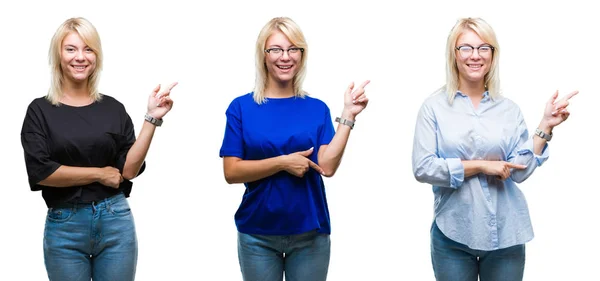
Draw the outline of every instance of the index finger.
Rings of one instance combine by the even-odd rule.
[[[169,86],[167,89],[168,92],[169,90],[169,93],[172,89],[173,88],[179,83],[177,82],[175,82],[170,85]]]
[[[164,96],[168,96],[169,95],[171,90],[179,83],[177,82],[173,82],[175,83],[170,84],[167,88],[156,96],[158,98],[160,98]]]
[[[566,96],[565,96],[564,100],[568,100],[579,93],[579,92],[580,91],[576,90],[572,92]]]
[[[507,165],[508,167],[518,169],[526,169],[527,167],[528,166],[516,164],[508,162]]]
[[[360,88],[363,88],[370,83],[370,80],[367,80],[363,82],[360,86]]]
[[[321,174],[324,174],[324,171],[315,163],[310,160],[309,161],[309,165],[314,169]]]

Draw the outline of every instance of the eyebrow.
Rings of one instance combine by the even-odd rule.
[[[475,47],[475,46],[472,45],[467,43],[462,43],[464,44],[458,44],[456,45],[457,47],[462,46],[468,46]],[[485,43],[481,44],[478,46],[477,47],[486,46],[492,46],[492,45],[488,43]]]
[[[270,48],[280,48],[284,49],[285,48],[279,45],[271,45],[267,47]],[[296,48],[298,47],[293,44],[288,47],[289,48]]]

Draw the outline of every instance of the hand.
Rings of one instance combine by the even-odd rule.
[[[157,119],[161,119],[171,110],[173,105],[173,101],[170,97],[170,93],[173,87],[175,87],[179,82],[174,82],[163,91],[159,93],[161,86],[160,84],[153,90],[148,99],[147,113],[151,116]]]
[[[551,133],[552,129],[563,122],[569,117],[570,113],[566,108],[569,104],[569,99],[578,94],[578,91],[574,91],[569,94],[561,99],[560,100],[556,100],[558,96],[558,91],[556,91],[548,101],[545,108],[544,115],[542,121],[539,128],[547,133]]]
[[[317,164],[313,162],[308,158],[312,153],[314,149],[310,148],[311,149],[290,154],[285,156],[286,162],[284,170],[293,175],[299,177],[303,177],[304,175],[311,167],[321,174],[324,174],[324,172]]]
[[[511,172],[510,168],[522,170],[527,168],[527,166],[515,164],[509,162],[503,161],[486,161],[482,166],[482,173],[492,176],[497,176],[501,180],[506,180],[510,176]]]
[[[344,100],[344,112],[342,117],[354,121],[354,119],[361,111],[365,109],[367,105],[369,100],[365,93],[364,87],[370,83],[370,80],[365,80],[358,88],[354,89],[354,81],[350,84],[345,93]]]
[[[122,181],[123,181],[123,178],[118,169],[113,167],[108,166],[106,167],[100,168],[100,178],[99,182],[103,185],[117,189]]]

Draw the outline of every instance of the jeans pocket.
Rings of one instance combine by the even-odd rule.
[[[113,203],[110,207],[110,213],[114,215],[121,216],[131,215],[131,210],[129,205],[126,199],[123,199],[114,204]]]
[[[73,208],[49,208],[47,214],[47,220],[52,222],[59,223],[65,222],[67,221],[73,216],[74,212]]]

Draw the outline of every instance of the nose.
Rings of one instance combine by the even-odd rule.
[[[480,59],[481,57],[478,49],[476,48],[474,48],[471,54],[470,58],[473,59]]]
[[[84,59],[84,55],[82,51],[77,51],[75,55],[75,60],[79,61],[83,61]]]
[[[289,51],[288,50],[284,50],[283,49],[282,54],[280,58],[281,60],[285,60],[286,61],[290,59]]]

